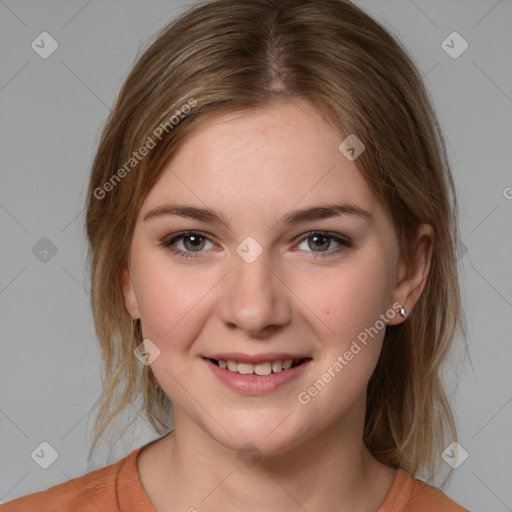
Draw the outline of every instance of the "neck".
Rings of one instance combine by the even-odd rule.
[[[373,458],[362,442],[363,414],[357,411],[360,421],[356,422],[346,417],[344,421],[333,422],[328,430],[311,436],[284,453],[251,459],[237,456],[236,452],[221,445],[180,411],[175,411],[175,431],[162,439],[164,446],[158,452],[160,470],[157,477],[160,489],[166,490],[150,498],[159,511],[176,510],[223,510],[228,512],[240,510],[242,504],[245,511],[256,512],[272,509],[292,510],[297,509],[345,512],[356,510],[377,511],[387,495],[397,471],[383,465]]]

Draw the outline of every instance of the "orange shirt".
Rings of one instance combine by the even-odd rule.
[[[115,463],[54,486],[46,490],[27,495],[10,501],[0,506],[0,512],[157,512],[143,488],[138,475],[136,463],[138,453],[147,445],[143,445]],[[378,512],[469,512],[436,488],[418,479],[414,479],[401,467],[388,494]]]

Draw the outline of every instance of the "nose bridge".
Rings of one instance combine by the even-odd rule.
[[[245,260],[242,256],[236,255],[228,289],[221,308],[223,321],[233,324],[244,330],[258,332],[270,325],[279,325],[287,322],[290,314],[290,306],[286,292],[286,288],[274,274],[276,270],[272,269],[270,259],[264,250],[254,261]]]

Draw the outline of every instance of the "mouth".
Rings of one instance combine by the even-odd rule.
[[[311,358],[302,358],[288,359],[269,361],[265,361],[257,363],[245,362],[241,362],[234,360],[230,360],[207,358],[207,359],[220,368],[243,375],[253,375],[266,376],[291,369],[301,365]]]
[[[305,370],[312,361],[312,357],[294,357],[290,354],[269,354],[257,356],[250,356],[243,354],[224,354],[213,357],[202,357],[206,364],[218,380],[232,390],[243,395],[261,395],[275,391],[298,378]]]

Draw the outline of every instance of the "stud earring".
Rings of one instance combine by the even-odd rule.
[[[402,306],[402,307],[399,312],[400,312],[400,313],[405,319],[407,316],[407,312],[406,308]]]

